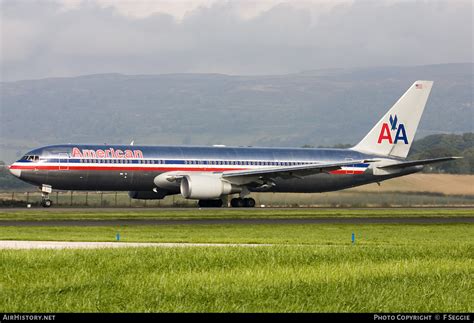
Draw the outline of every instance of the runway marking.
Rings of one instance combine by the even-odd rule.
[[[270,244],[235,244],[213,243],[153,243],[119,242],[90,242],[50,241],[30,241],[0,240],[0,249],[57,249],[89,249],[112,248],[143,247],[157,247],[164,248],[187,247],[260,247],[273,246]]]

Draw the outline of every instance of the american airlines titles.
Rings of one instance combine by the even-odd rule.
[[[132,158],[136,158],[140,159],[143,158],[143,152],[140,150],[123,150],[111,148],[105,149],[104,150],[100,149],[95,150],[89,149],[80,149],[73,146],[71,156],[73,158],[127,158],[131,159]]]

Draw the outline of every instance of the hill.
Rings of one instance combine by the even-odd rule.
[[[473,119],[473,63],[403,67],[392,67],[320,70],[284,75],[262,76],[237,76],[210,74],[126,75],[115,74],[92,75],[69,78],[56,78],[0,83],[1,98],[0,159],[11,162],[31,148],[43,145],[74,142],[83,143],[129,143],[132,139],[138,144],[214,144],[268,146],[332,145],[343,142],[354,144],[363,137],[374,124],[414,81],[420,79],[434,80],[435,84],[418,132],[418,138],[435,133],[463,133],[472,131]]]

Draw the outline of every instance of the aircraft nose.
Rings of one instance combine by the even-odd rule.
[[[21,174],[21,170],[17,168],[15,164],[11,164],[13,165],[10,165],[9,169],[10,173],[16,177],[20,178]]]

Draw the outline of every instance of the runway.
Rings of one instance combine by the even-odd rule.
[[[26,226],[36,226],[40,227],[45,226],[146,226],[169,225],[267,225],[318,224],[437,224],[474,223],[474,217],[362,217],[353,217],[349,218],[333,217],[325,217],[323,218],[287,218],[283,219],[273,218],[217,219],[189,219],[177,220],[161,219],[115,220],[61,220],[27,221],[1,220],[0,226],[15,226],[19,227]]]
[[[184,247],[260,247],[271,246],[271,244],[229,244],[207,243],[153,243],[109,242],[81,242],[59,241],[30,241],[0,240],[0,249],[13,249],[17,250],[26,249],[95,249],[108,248],[153,247],[167,248]]]

